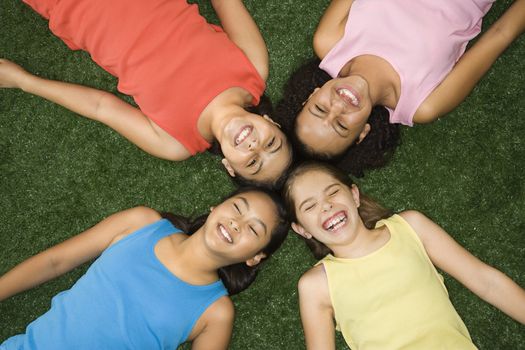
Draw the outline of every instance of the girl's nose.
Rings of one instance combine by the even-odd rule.
[[[234,220],[230,220],[229,227],[230,225],[230,228],[236,232],[239,232],[239,227],[238,223]]]
[[[327,211],[331,210],[332,209],[332,205],[331,202],[327,201],[325,201],[322,205],[322,210],[326,212]]]
[[[256,138],[255,137],[251,139],[250,138],[248,146],[249,150],[255,150],[257,147],[258,143]]]

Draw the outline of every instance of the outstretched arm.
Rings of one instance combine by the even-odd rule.
[[[116,131],[143,150],[157,157],[170,160],[182,160],[187,158],[191,155],[181,144],[154,123],[138,109],[127,103],[110,93],[100,90],[80,85],[45,79],[33,75],[14,63],[4,59],[0,59],[0,87],[9,88],[18,88],[26,92],[45,98],[87,118],[102,122]]]
[[[221,22],[222,27],[232,41],[242,50],[252,63],[264,81],[268,79],[268,67],[269,63],[267,47],[261,34],[255,22],[241,0],[210,0]]]
[[[314,350],[318,349],[331,350],[335,350],[335,333],[333,308],[330,299],[326,274],[322,265],[318,265],[305,273],[300,279],[298,287],[301,319],[305,335],[306,348]]]
[[[314,51],[319,58],[323,59],[332,48],[343,36],[349,13],[353,0],[332,0],[322,17],[314,35],[313,44]]]
[[[510,7],[482,36],[461,58],[443,81],[421,104],[414,115],[414,123],[428,123],[433,121],[456,108],[470,93],[478,82],[490,68],[495,61],[505,50],[525,29],[525,0],[516,0]]]
[[[0,301],[16,294],[34,287],[55,278],[100,255],[108,246],[137,229],[160,218],[160,215],[150,208],[138,207],[114,214],[110,216],[91,228],[24,261],[0,277]]]
[[[414,211],[408,211],[401,214],[413,228],[420,238],[430,258],[435,265],[459,281],[482,299],[491,304],[521,323],[525,325],[525,290],[500,271],[486,264],[474,256],[461,246],[440,227],[421,213]]]

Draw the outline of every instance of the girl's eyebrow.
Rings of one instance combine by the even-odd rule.
[[[278,147],[277,147],[272,151],[269,153],[276,153],[282,148],[283,144],[282,138],[281,140],[279,137],[280,143]]]
[[[239,196],[239,197],[244,204],[247,211],[249,211],[250,207],[248,202],[246,198],[242,196]]]
[[[306,199],[302,202],[301,203],[299,206],[299,210],[302,210],[302,207],[308,202],[314,199],[312,198],[314,197],[310,197]]]
[[[264,161],[260,161],[259,164],[258,168],[251,174],[252,176],[258,174],[261,170],[264,164]]]
[[[250,209],[249,203],[247,199],[245,197],[241,196],[238,197],[242,200],[242,201],[246,207],[246,211],[249,211]],[[261,220],[257,218],[254,220],[257,222],[263,227],[264,233],[265,235],[267,232],[267,227],[265,223]]]
[[[299,206],[299,210],[309,201],[314,199],[313,197],[309,197],[302,201]],[[324,188],[324,192],[326,192],[330,190],[332,188],[339,185],[339,183],[333,183]]]
[[[312,111],[311,107],[309,107],[308,110],[312,115],[318,118],[321,118],[321,116],[317,114]]]
[[[262,226],[264,235],[268,234],[267,233],[267,227],[265,223],[261,220],[257,218],[255,220],[258,224]]]
[[[340,185],[338,183],[334,183],[330,185],[325,188],[324,191],[325,192],[329,191],[332,187]]]

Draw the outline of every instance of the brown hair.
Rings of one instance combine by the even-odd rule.
[[[332,177],[343,184],[351,188],[354,183],[352,179],[337,168],[331,165],[318,162],[306,162],[293,169],[283,187],[283,195],[290,218],[290,222],[297,222],[294,200],[291,193],[293,184],[297,178],[311,171],[320,171]],[[366,228],[373,229],[379,220],[390,217],[393,214],[392,211],[382,206],[370,197],[361,193],[360,196],[360,204],[358,212]],[[317,259],[321,259],[328,254],[334,254],[327,246],[312,237],[311,239],[304,239],[307,245]]]

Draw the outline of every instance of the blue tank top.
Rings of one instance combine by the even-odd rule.
[[[186,341],[193,327],[206,308],[219,298],[227,294],[226,288],[220,280],[208,285],[191,285],[177,278],[159,261],[154,252],[154,247],[160,239],[180,231],[167,220],[163,219],[135,231],[111,246],[92,264],[86,273],[68,290],[60,293],[53,298],[50,310],[27,326],[26,333],[11,338],[1,345],[0,349],[55,349],[98,349],[176,349],[178,345]]]

